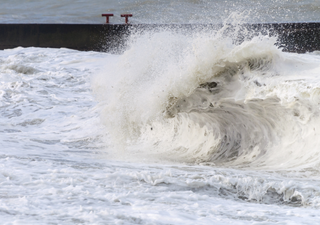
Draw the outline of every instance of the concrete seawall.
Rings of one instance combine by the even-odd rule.
[[[126,31],[128,27],[121,25],[113,25],[69,24],[0,24],[0,49],[14,48],[19,46],[26,47],[44,47],[59,48],[63,47],[72,49],[88,51],[90,50],[95,51],[108,51],[118,45],[123,40],[123,35]]]
[[[183,32],[192,32],[200,29],[219,29],[220,25],[193,25],[189,24],[181,25],[157,25],[151,24],[137,25],[115,24],[0,24],[0,49],[6,49],[20,46],[25,47],[42,47],[61,48],[61,47],[79,50],[90,51],[96,51],[115,52],[120,51],[122,45],[125,45],[126,39],[132,30],[146,31],[144,30],[170,29],[179,30]],[[320,23],[273,23],[268,24],[245,24],[241,26],[250,30],[251,36],[261,31],[270,35],[277,35],[278,39],[278,44],[285,51],[302,53],[320,50]],[[238,38],[241,42],[241,31]],[[242,35],[248,35],[245,31]]]

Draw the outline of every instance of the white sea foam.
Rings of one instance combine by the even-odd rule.
[[[318,75],[320,71],[319,64],[320,56],[307,54],[303,55],[282,52],[275,45],[275,37],[257,36],[238,45],[232,38],[226,38],[223,32],[206,32],[194,35],[188,35],[167,31],[147,33],[135,39],[129,49],[112,65],[108,65],[108,70],[97,77],[93,86],[96,93],[105,105],[102,118],[115,142],[122,146],[136,144],[139,152],[146,154],[157,154],[171,161],[194,162],[213,162],[219,165],[228,165],[249,167],[270,168],[315,167],[319,162],[319,141],[315,138],[318,134],[319,112]],[[108,77],[115,75],[119,77],[111,82]]]
[[[93,91],[100,101],[101,113],[101,120],[107,128],[108,140],[112,140],[114,147],[107,150],[109,158],[133,161],[135,166],[146,162],[159,163],[147,166],[148,171],[119,173],[111,177],[122,182],[120,177],[125,176],[125,183],[133,178],[158,188],[153,196],[161,190],[165,193],[158,197],[152,197],[147,194],[138,194],[152,199],[151,207],[157,205],[159,201],[166,204],[166,211],[175,212],[163,215],[173,219],[168,221],[156,217],[156,223],[192,223],[207,224],[213,223],[221,224],[230,223],[234,224],[257,223],[275,224],[281,221],[290,224],[310,224],[314,223],[319,205],[319,142],[318,138],[319,110],[319,88],[320,58],[318,53],[306,54],[285,53],[275,47],[275,39],[261,35],[240,44],[231,38],[225,38],[223,32],[206,32],[190,35],[167,31],[145,33],[134,38],[128,50],[123,55],[116,57],[93,81]],[[139,215],[140,222],[150,221],[144,215],[155,216],[147,209],[140,205],[137,209],[148,210]],[[185,210],[193,212],[194,217],[190,215],[183,218],[176,213],[186,212]],[[170,167],[170,171],[158,172],[159,164],[161,169]],[[109,79],[116,75],[118,79]],[[301,213],[301,220],[296,217]]]
[[[0,216],[2,224],[229,224],[316,224],[319,220],[320,192],[318,142],[320,57],[318,53],[306,54],[284,53],[274,45],[275,39],[261,35],[240,44],[233,35],[224,36],[226,30],[195,32],[191,35],[167,30],[134,35],[127,51],[121,55],[112,55],[105,53],[81,52],[63,49],[19,48],[11,50],[0,51],[0,140],[1,144],[0,161]]]

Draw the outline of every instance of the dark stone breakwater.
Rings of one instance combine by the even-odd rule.
[[[222,27],[222,25],[206,24],[208,25],[190,24],[171,25],[151,24],[0,24],[0,50],[18,47],[39,47],[62,48],[67,48],[86,51],[121,52],[126,45],[127,38],[130,33],[135,31],[142,32],[149,30],[158,30],[169,29],[187,33],[202,30],[214,29],[216,30]],[[237,29],[237,35],[236,40],[240,42],[246,37],[255,35],[262,32],[271,36],[277,36],[278,40],[277,45],[281,47],[284,51],[302,53],[320,50],[320,23],[314,22],[308,23],[277,23],[255,24],[243,24],[239,26],[229,25],[225,32],[227,36],[229,31]]]

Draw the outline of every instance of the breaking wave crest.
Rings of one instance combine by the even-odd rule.
[[[320,90],[318,86],[320,69],[319,65],[320,57],[316,53],[302,55],[283,52],[275,46],[276,38],[262,35],[258,35],[240,43],[230,36],[223,35],[221,31],[209,31],[190,34],[165,31],[149,32],[135,36],[128,50],[117,60],[106,66],[106,72],[96,77],[93,83],[93,89],[103,109],[101,116],[103,122],[108,128],[109,134],[116,145],[131,149],[135,153],[178,162],[199,163],[207,162],[225,166],[242,167],[272,168],[313,167],[320,162],[319,116]]]

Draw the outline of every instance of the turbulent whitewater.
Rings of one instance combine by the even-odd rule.
[[[0,51],[0,220],[2,224],[310,224],[317,224],[320,218],[320,51],[302,54],[282,52],[276,37],[260,34],[254,35],[237,27],[243,15],[226,12],[230,17],[221,29],[213,30],[200,29],[189,32],[182,30],[133,31],[122,54],[83,52],[66,49],[34,48],[17,48]],[[201,1],[188,1],[192,10]],[[310,3],[311,12],[320,12]]]
[[[318,134],[317,124],[319,124],[319,90],[318,86],[319,62],[319,55],[315,53],[301,55],[283,52],[275,46],[276,39],[260,35],[235,46],[233,39],[224,38],[219,31],[212,34],[205,33],[187,37],[183,35],[164,32],[143,35],[134,41],[134,45],[113,64],[107,66],[107,76],[103,73],[95,79],[94,91],[106,105],[101,118],[110,130],[111,136],[121,145],[141,145],[138,149],[146,154],[157,154],[173,161],[192,162],[211,162],[217,165],[263,168],[289,168],[300,166],[312,168],[319,163],[319,141],[315,138]],[[110,80],[111,74],[117,74],[118,78]],[[109,94],[102,94],[108,90]]]

